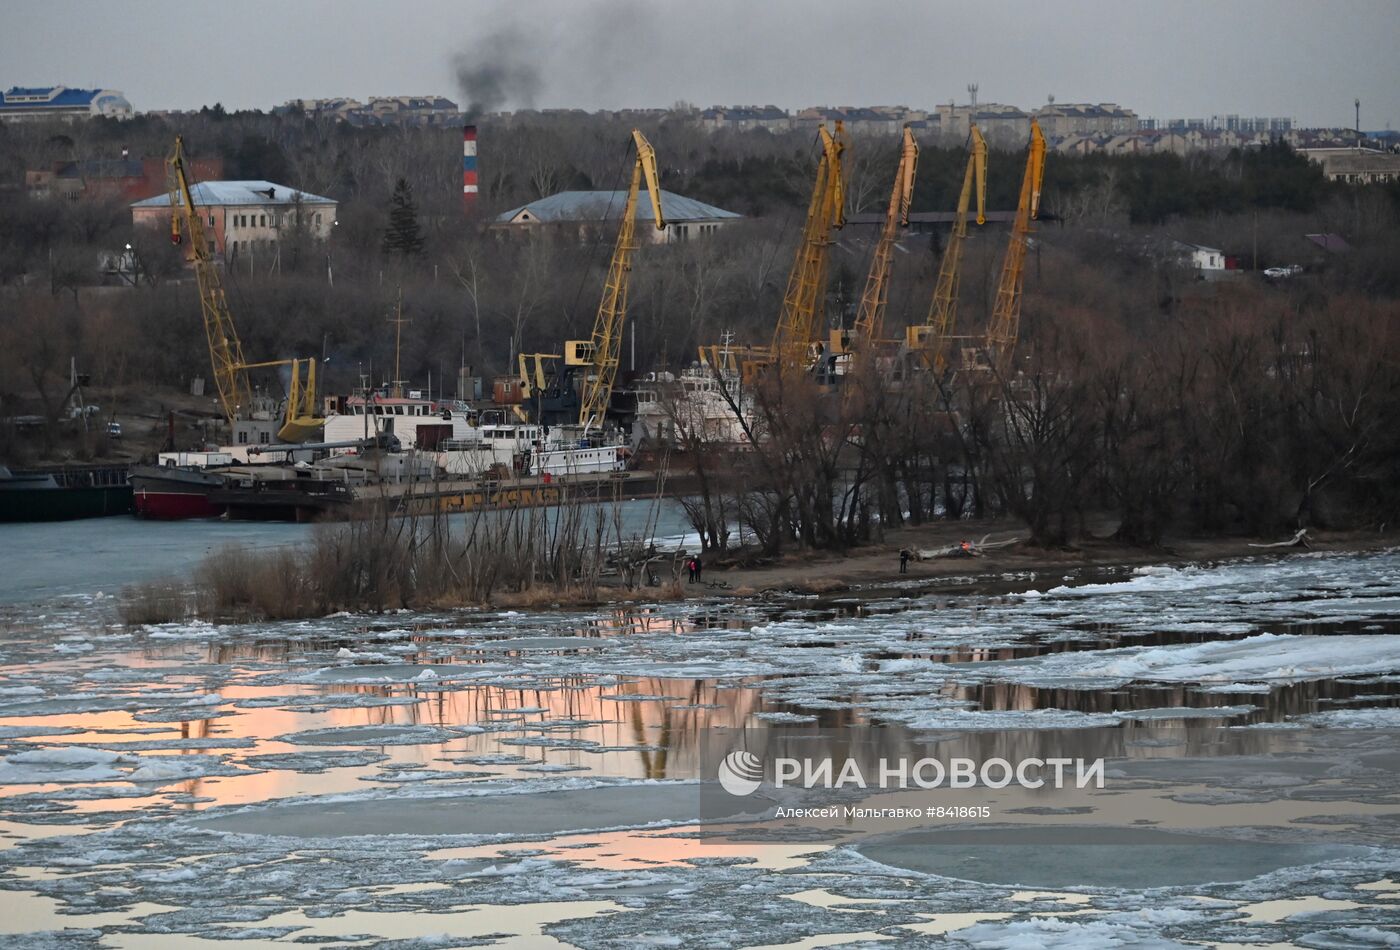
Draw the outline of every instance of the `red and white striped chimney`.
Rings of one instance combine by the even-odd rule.
[[[477,127],[473,125],[465,125],[463,131],[463,213],[469,216],[474,214],[478,192],[477,153]]]

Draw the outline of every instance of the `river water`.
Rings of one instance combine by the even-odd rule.
[[[317,526],[304,524],[205,520],[161,522],[122,517],[67,522],[0,524],[0,547],[4,563],[0,575],[0,602],[42,601],[62,596],[117,592],[122,586],[152,579],[183,576],[195,562],[225,546],[241,545],[258,551],[305,542]],[[678,502],[634,500],[615,505],[624,535],[654,536],[661,541],[697,542]],[[472,514],[447,516],[448,526],[464,526]]]
[[[123,584],[178,574],[220,544],[291,545],[307,536],[299,525],[149,524],[113,520],[5,530],[0,622],[0,946],[124,947],[327,946],[829,946],[936,940],[962,946],[1386,945],[1400,939],[1400,554],[1312,555],[1069,575],[1000,574],[821,598],[707,599],[582,610],[421,612],[276,623],[122,626],[114,606]],[[1035,737],[1109,752],[1106,795],[1054,808],[1012,789],[976,791],[995,820],[895,827],[756,827],[743,807],[715,819],[698,802],[710,741],[792,730],[823,751],[852,735],[905,736],[1008,755]],[[684,536],[685,521],[671,508],[656,533]]]

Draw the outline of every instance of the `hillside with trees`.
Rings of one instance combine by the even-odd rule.
[[[796,392],[766,394],[775,451],[816,453],[786,470],[754,453],[778,491],[746,516],[769,546],[854,544],[875,525],[971,511],[1019,516],[1043,543],[1064,543],[1081,531],[1084,511],[1115,508],[1124,538],[1155,544],[1168,524],[1261,531],[1305,518],[1387,518],[1396,514],[1394,419],[1400,398],[1395,332],[1400,311],[1400,186],[1333,185],[1307,160],[1282,144],[1231,154],[1049,156],[1038,232],[1028,271],[1018,374],[960,398],[986,408],[955,433],[934,418],[952,394],[877,386],[840,419],[803,413]],[[72,359],[115,401],[134,391],[180,394],[208,370],[197,291],[165,234],[133,229],[125,202],[32,197],[24,173],[66,161],[166,154],[178,132],[193,156],[220,156],[228,179],[266,179],[341,202],[330,241],[289,233],[275,261],[235,261],[226,280],[245,350],[264,359],[323,355],[322,389],[349,392],[363,372],[384,378],[394,355],[389,316],[402,293],[404,374],[418,384],[449,379],[466,363],[485,376],[513,371],[515,353],[551,348],[590,327],[613,235],[513,234],[485,227],[498,213],[561,190],[623,188],[629,126],[604,116],[532,116],[480,125],[481,204],[474,219],[462,213],[460,132],[450,128],[361,128],[293,115],[229,113],[216,106],[188,116],[0,126],[0,417],[61,414]],[[658,152],[664,188],[746,215],[746,220],[702,240],[645,248],[635,259],[629,322],[640,371],[683,366],[727,330],[744,342],[771,335],[810,187],[816,154],[807,134],[705,132],[688,122],[664,121],[642,127]],[[925,314],[943,246],[939,234],[908,234],[894,270],[888,321],[893,333]],[[974,334],[988,316],[1007,232],[991,224],[970,235],[963,265],[960,331]],[[851,224],[834,249],[825,311],[830,324],[850,325],[875,232]],[[849,212],[881,212],[896,157],[894,140],[853,140],[848,158]],[[965,157],[960,143],[931,143],[920,154],[914,212],[951,210]],[[1227,281],[1206,281],[1161,249],[1171,239],[1219,248],[1244,270]],[[1023,158],[1016,152],[991,153],[988,207],[1013,208]],[[843,425],[859,447],[861,492],[846,496],[849,467],[824,441]],[[141,265],[135,286],[103,274],[99,261],[131,244]],[[0,453],[20,458],[63,447],[35,446],[0,432]],[[1026,416],[996,412],[996,391],[1020,393]],[[1297,279],[1267,282],[1257,271],[1298,263]],[[1307,234],[1340,235],[1346,250],[1323,250]]]

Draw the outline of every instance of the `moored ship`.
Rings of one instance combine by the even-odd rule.
[[[24,522],[68,520],[128,514],[131,510],[132,494],[125,466],[72,466],[16,471],[0,466],[0,522]]]
[[[213,518],[224,514],[224,508],[211,500],[211,493],[225,486],[225,476],[217,470],[163,464],[132,466],[129,478],[131,484],[133,509],[137,516],[157,520],[172,520]]]

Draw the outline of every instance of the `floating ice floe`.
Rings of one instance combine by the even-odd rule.
[[[164,784],[202,777],[239,775],[247,772],[227,764],[220,754],[195,754],[142,756],[129,749],[117,750],[79,746],[56,746],[13,754],[0,763],[0,784],[49,784],[100,783],[118,781]],[[97,798],[115,797],[109,790],[76,797]]]
[[[1236,705],[1231,706],[1199,707],[1166,707],[1116,711],[1113,715],[1122,720],[1204,719],[1209,718],[1232,718],[1242,716],[1257,711],[1259,707],[1252,705]]]
[[[1297,681],[1329,678],[1347,674],[1382,673],[1400,669],[1400,635],[1343,635],[1331,636],[1262,634],[1241,640],[1049,654],[1025,659],[949,666],[948,671],[956,678],[971,674],[977,678],[1000,680],[1040,686],[1072,686],[1076,684],[1119,685],[1134,681],[1205,683],[1242,680]]]
[[[125,777],[128,781],[164,784],[217,775],[248,774],[224,765],[219,756],[197,755],[143,757],[141,765]]]
[[[983,710],[948,709],[930,712],[901,714],[888,716],[916,730],[977,730],[1042,729],[1077,729],[1119,726],[1121,720],[1117,715],[1109,713],[1099,714],[1056,709],[988,711]]]
[[[1330,728],[1357,729],[1400,729],[1400,708],[1388,707],[1367,709],[1338,709],[1293,717],[1293,722],[1311,726]]]
[[[754,718],[765,722],[777,724],[795,724],[814,723],[818,720],[815,715],[778,711],[754,713]]]
[[[342,745],[365,746],[439,744],[484,731],[479,727],[470,726],[449,728],[421,725],[370,725],[360,726],[333,727],[309,730],[278,736],[275,741],[296,745]]]
[[[0,726],[0,740],[18,739],[44,736],[67,735],[80,734],[83,730],[72,727],[48,726]]]

